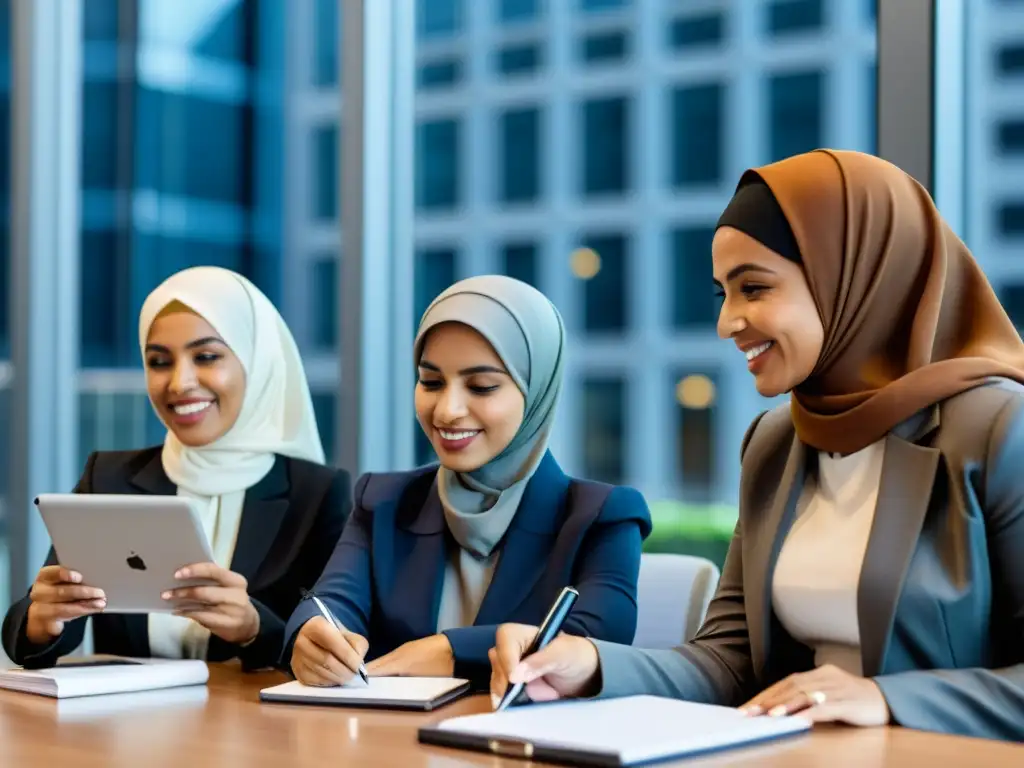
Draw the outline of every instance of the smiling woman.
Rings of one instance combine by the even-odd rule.
[[[349,510],[349,479],[345,472],[326,467],[302,363],[290,332],[269,300],[244,277],[220,268],[198,267],[173,275],[148,296],[140,314],[139,335],[151,405],[168,429],[163,446],[139,451],[99,453],[90,456],[76,493],[157,494],[186,496],[195,508],[213,553],[213,562],[185,564],[173,577],[210,579],[215,586],[179,588],[164,593],[165,601],[187,599],[194,607],[181,611],[135,616],[104,614],[105,595],[62,566],[53,550],[28,596],[11,607],[4,623],[3,642],[10,659],[27,666],[48,666],[80,644],[86,615],[94,614],[94,645],[97,652],[139,656],[203,658],[214,662],[239,657],[247,670],[272,665],[279,656],[285,620],[322,569],[342,529]]]

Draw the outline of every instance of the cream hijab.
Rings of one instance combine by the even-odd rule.
[[[230,568],[245,492],[261,480],[273,467],[276,454],[323,464],[325,458],[312,405],[312,401],[299,352],[290,331],[270,301],[247,278],[220,267],[192,267],[170,277],[149,295],[140,311],[139,342],[144,356],[150,330],[159,313],[176,301],[205,319],[240,360],[246,376],[245,392],[237,421],[223,436],[208,445],[196,447],[184,446],[169,429],[162,450],[162,465],[169,479],[178,487],[178,493],[193,500],[219,566]],[[150,648],[154,656],[204,658],[210,633],[188,619],[164,614],[149,614]]]
[[[525,283],[504,276],[492,275],[469,278],[456,283],[436,298],[423,315],[415,341],[414,356],[418,366],[428,334],[441,323],[456,322],[474,329],[491,344],[525,398],[524,419],[509,445],[486,465],[468,473],[456,473],[442,466],[438,473],[438,489],[449,529],[462,548],[480,557],[488,557],[499,543],[516,512],[525,487],[545,453],[562,385],[565,341],[564,322],[555,307],[542,293]]]

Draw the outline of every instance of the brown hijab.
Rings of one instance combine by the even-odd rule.
[[[791,413],[801,441],[819,450],[847,454],[867,447],[917,412],[996,376],[1024,382],[1024,344],[969,250],[942,219],[925,188],[897,167],[876,157],[851,151],[819,150],[748,171],[760,177],[771,189],[792,229],[800,251],[803,267],[825,331],[822,352],[812,375],[792,392]]]

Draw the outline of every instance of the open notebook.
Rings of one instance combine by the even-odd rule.
[[[518,706],[501,712],[451,718],[419,730],[420,742],[487,752],[503,756],[583,766],[631,766],[706,753],[779,738],[810,730],[809,721],[794,717],[747,717],[735,709],[648,696],[634,696],[600,701],[576,701]]]
[[[371,677],[368,686],[360,678],[354,677],[348,684],[335,687],[310,687],[294,681],[261,690],[260,701],[270,702],[431,711],[455,700],[468,692],[470,685],[468,680],[453,678],[431,677]]]
[[[104,656],[94,658],[60,661],[56,667],[33,670],[13,668],[0,671],[0,688],[61,699],[108,694],[144,691],[207,684],[210,670],[202,660],[187,660],[137,659]]]

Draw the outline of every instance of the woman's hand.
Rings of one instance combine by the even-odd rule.
[[[201,579],[215,581],[216,585],[183,587],[164,592],[162,596],[164,600],[185,602],[191,604],[174,611],[175,615],[188,617],[205,627],[213,634],[230,643],[244,645],[256,638],[260,628],[260,618],[247,593],[247,581],[243,576],[210,562],[186,566],[175,573],[175,579]]]
[[[814,722],[841,722],[857,726],[880,726],[890,723],[891,713],[879,687],[870,679],[852,675],[832,665],[826,665],[808,672],[793,674],[765,690],[745,704],[741,709],[751,716],[763,715],[774,716],[798,714]]]
[[[84,585],[80,574],[57,565],[43,567],[39,572],[29,594],[31,602],[27,612],[26,637],[33,645],[46,645],[63,632],[65,622],[80,617],[101,612],[106,606],[105,596],[102,590]]]
[[[355,675],[368,650],[368,641],[360,635],[345,631],[339,631],[324,618],[317,616],[304,623],[297,635],[291,657],[291,669],[297,680],[305,685],[325,687],[343,685]]]
[[[596,647],[587,639],[562,633],[544,648],[523,660],[523,655],[537,635],[538,627],[516,624],[508,624],[500,626],[496,635],[496,646],[489,651],[492,673],[490,686],[492,706],[496,706],[506,692],[509,683],[525,683],[526,696],[537,702],[584,696],[597,687],[599,674],[599,659]]]
[[[454,660],[453,651],[447,637],[442,634],[436,634],[418,640],[407,642],[391,652],[376,659],[367,665],[367,673],[371,676],[424,676],[451,677],[454,673]]]

